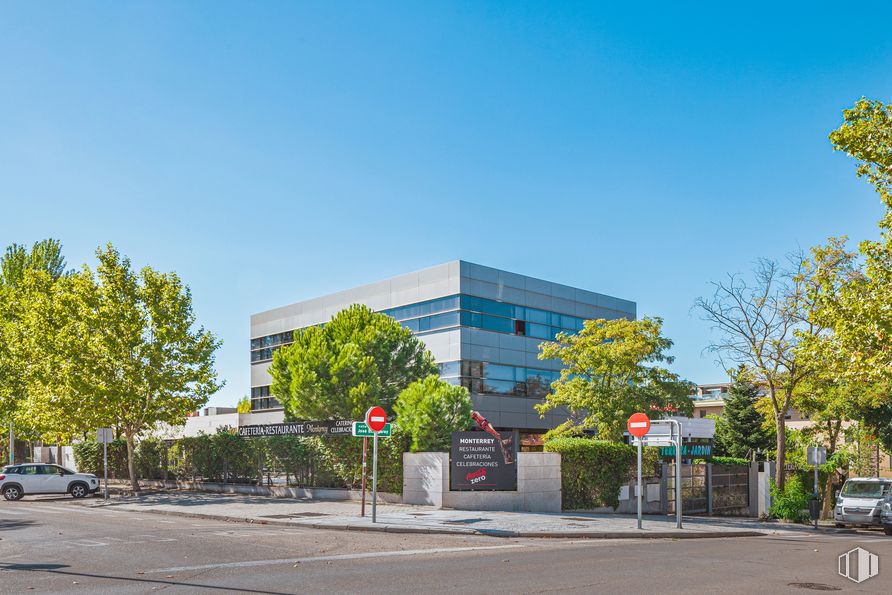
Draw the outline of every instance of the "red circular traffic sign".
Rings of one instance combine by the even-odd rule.
[[[646,414],[642,413],[634,413],[628,420],[627,425],[629,433],[633,436],[640,438],[646,435],[649,431],[651,423]]]
[[[366,414],[365,420],[367,425],[371,431],[377,433],[384,429],[386,422],[386,414],[382,407],[374,406],[369,408]]]

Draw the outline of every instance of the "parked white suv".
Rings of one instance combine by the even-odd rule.
[[[882,524],[881,515],[885,496],[892,488],[892,480],[884,478],[851,478],[845,482],[842,489],[837,495],[836,506],[834,510],[834,519],[836,526],[857,525],[868,525],[877,526]]]
[[[77,473],[57,465],[34,463],[7,466],[0,470],[0,491],[6,500],[12,501],[21,499],[25,494],[70,494],[75,498],[82,498],[97,491],[99,487],[99,480],[95,475]]]

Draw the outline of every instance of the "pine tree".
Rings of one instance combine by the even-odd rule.
[[[764,428],[764,418],[755,408],[756,401],[760,396],[760,389],[743,373],[739,373],[730,387],[721,417],[717,420],[716,447],[718,451],[728,456],[750,458],[754,451],[764,451],[770,449],[774,440],[769,431]]]

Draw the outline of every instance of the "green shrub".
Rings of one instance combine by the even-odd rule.
[[[436,452],[450,449],[452,432],[467,430],[473,423],[471,418],[472,404],[467,388],[450,384],[442,380],[436,375],[431,375],[422,380],[415,381],[400,393],[394,406],[398,424],[410,436],[410,447],[412,452]]]
[[[625,444],[578,437],[564,437],[545,442],[544,448],[545,452],[556,452],[561,454],[562,495],[563,509],[576,509],[609,506],[616,508],[619,504],[620,487],[626,483],[635,469],[637,458],[636,448]],[[643,465],[645,472],[647,467]]]
[[[138,441],[134,454],[134,462],[136,474],[139,479],[163,479],[166,475],[165,470],[167,454],[167,447],[164,441],[158,438],[146,438]]]
[[[749,466],[750,462],[748,459],[739,457],[723,456],[713,456],[709,462],[715,465],[744,466]]]
[[[345,437],[331,437],[327,438],[316,438],[316,445],[324,463],[342,483],[345,487],[358,488],[361,484],[362,440]],[[402,455],[407,450],[409,438],[406,431],[394,425],[391,438],[378,438],[378,489],[383,492],[402,493],[402,474],[403,468]],[[370,480],[372,468],[372,442],[370,438],[368,456],[368,475]]]
[[[795,475],[786,480],[783,490],[778,489],[772,480],[770,485],[771,505],[768,512],[771,517],[799,523],[803,523],[809,521],[808,504],[811,494],[804,486],[800,476]]]
[[[104,472],[103,465],[103,444],[90,440],[73,444],[73,453],[78,471],[84,473],[92,473],[102,478]],[[110,479],[129,479],[126,442],[122,440],[115,440],[108,444],[108,474]]]

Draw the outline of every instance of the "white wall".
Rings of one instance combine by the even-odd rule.
[[[462,510],[490,510],[540,512],[561,512],[561,461],[559,453],[530,453],[520,452],[518,456],[518,479],[516,491],[449,491],[449,453],[403,453],[403,503],[408,504],[430,505],[440,508],[450,508]]]

